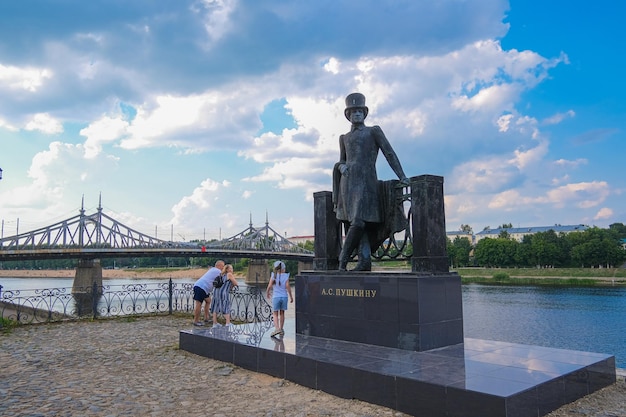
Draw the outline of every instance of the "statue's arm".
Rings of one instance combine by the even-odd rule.
[[[336,213],[339,197],[339,191],[341,176],[343,175],[347,175],[346,154],[345,146],[344,141],[344,137],[345,136],[341,135],[339,140],[340,144],[340,160],[336,163],[333,168],[333,188],[332,195],[333,209]]]
[[[388,140],[379,126],[372,126],[372,133],[376,140],[377,145],[382,152],[389,164],[392,169],[396,174],[402,183],[406,183],[408,186],[408,180],[404,172],[400,162],[396,154]]]
[[[340,172],[343,175],[347,175],[347,169],[346,160],[347,160],[345,144],[344,139],[344,135],[341,135],[339,140],[340,148],[340,156],[339,161],[337,164],[337,168]]]

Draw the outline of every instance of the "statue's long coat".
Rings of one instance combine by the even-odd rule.
[[[353,126],[351,132],[340,136],[340,160],[336,165],[336,171],[342,163],[348,167],[347,175],[340,175],[338,187],[334,189],[333,195],[336,205],[336,216],[338,220],[351,223],[356,219],[360,219],[366,222],[377,223],[383,222],[376,166],[376,162],[379,149],[383,153],[393,171],[401,178],[405,177],[399,161],[389,142],[379,126],[368,127],[363,125]]]

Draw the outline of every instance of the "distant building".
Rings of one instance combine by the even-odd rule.
[[[314,242],[315,238],[314,235],[309,235],[307,236],[296,236],[286,237],[288,238],[286,239],[295,244],[303,244],[307,242],[308,241]]]
[[[451,241],[453,242],[457,237],[461,238],[465,238],[469,240],[472,245],[474,242],[474,237],[472,233],[467,231],[463,231],[461,230],[459,231],[450,231],[446,232],[447,238]]]
[[[475,243],[478,243],[481,239],[488,238],[498,238],[502,231],[506,231],[511,238],[520,242],[523,240],[524,236],[531,235],[542,232],[546,232],[552,230],[557,234],[563,233],[565,234],[573,232],[581,232],[586,230],[590,227],[583,225],[556,225],[552,226],[529,227],[509,228],[487,229],[477,233],[474,235]]]

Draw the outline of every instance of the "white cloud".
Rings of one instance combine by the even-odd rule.
[[[87,127],[81,130],[79,133],[87,138],[84,144],[85,154],[85,158],[89,159],[94,157],[100,153],[102,149],[102,144],[115,141],[124,136],[128,128],[128,123],[120,118],[113,118],[105,116],[95,121]]]
[[[205,151],[218,148],[238,149],[252,141],[253,134],[261,127],[259,115],[265,104],[272,100],[266,95],[272,89],[262,90],[259,85],[250,84],[224,85],[218,90],[208,90],[202,93],[183,96],[159,95],[137,107],[137,112],[128,129],[128,136],[121,140],[120,147],[127,149],[137,149],[162,146],[174,146],[193,151]]]
[[[47,113],[37,113],[25,126],[25,130],[30,131],[37,130],[47,134],[57,134],[63,132],[63,125],[56,119],[51,116]]]
[[[30,92],[35,92],[43,85],[46,80],[52,78],[53,74],[52,71],[46,68],[42,68],[7,66],[0,64],[0,90],[4,86],[11,90],[24,90]]]
[[[231,185],[229,181],[218,181],[206,178],[199,186],[193,189],[191,195],[185,196],[176,204],[172,208],[173,216],[171,224],[185,228],[195,228],[193,223],[206,224],[212,224],[214,221],[214,213],[219,213],[221,210],[215,210],[215,205],[220,204],[227,204],[224,200],[223,196],[226,191]]]
[[[466,112],[472,112],[485,111],[492,113],[503,108],[507,108],[510,106],[511,96],[519,94],[519,87],[512,85],[496,85],[483,88],[476,94],[471,97],[464,95],[458,97],[451,102],[453,108]]]
[[[230,16],[238,6],[238,0],[199,0],[192,8],[192,10],[203,15],[204,25],[206,31],[211,41],[215,42],[224,37],[227,33],[233,29],[232,24],[230,20]]]
[[[603,220],[612,218],[614,214],[613,210],[609,208],[604,207],[599,210],[594,217],[594,220]]]
[[[467,162],[456,166],[450,176],[448,181],[451,185],[452,192],[482,193],[489,193],[496,192],[509,186],[518,175],[517,169],[510,162],[498,157],[497,156]]]
[[[484,209],[483,205],[474,199],[467,195],[461,194],[452,195],[450,194],[445,194],[445,204],[446,222],[448,230],[450,230],[452,224],[467,222],[470,217],[475,213]]]
[[[496,122],[500,132],[507,132],[509,129],[510,124],[512,119],[514,118],[513,114],[506,114],[499,117]]]
[[[10,131],[18,131],[19,129],[15,126],[12,125],[8,122],[1,118],[0,119],[0,128],[4,128]]]
[[[571,177],[568,175],[564,175],[561,177],[553,178],[551,181],[551,185],[556,186],[563,183],[569,182]]]
[[[604,182],[599,181],[568,184],[551,189],[544,194],[535,196],[522,194],[524,188],[516,189],[510,189],[497,194],[489,202],[488,207],[492,209],[504,209],[508,211],[514,210],[519,211],[530,209],[540,205],[550,205],[556,208],[573,207],[584,209],[594,207],[602,203],[609,194],[608,184]],[[532,190],[526,190],[527,193],[532,193]]]
[[[511,211],[515,208],[528,205],[533,200],[522,196],[518,190],[506,190],[506,191],[499,193],[492,198],[489,202],[487,206],[491,209],[503,209],[507,211]]]
[[[341,63],[337,58],[333,57],[332,57],[328,59],[328,61],[324,64],[323,68],[327,71],[333,74],[338,74],[340,71]]]
[[[547,125],[553,125],[561,123],[564,120],[568,118],[574,118],[576,114],[573,110],[569,110],[564,113],[558,113],[552,116],[547,118],[542,121],[542,124]]]
[[[407,120],[405,124],[408,134],[415,137],[423,135],[425,131],[428,124],[428,117],[421,109],[417,109],[409,112],[408,115]]]
[[[509,161],[511,164],[515,165],[518,169],[523,170],[531,166],[535,166],[544,159],[548,152],[548,141],[541,141],[536,147],[526,150],[522,150],[518,149],[514,150],[515,157]]]
[[[106,174],[114,171],[117,161],[107,156],[87,161],[83,158],[84,150],[82,145],[65,144],[59,141],[52,141],[47,149],[35,154],[27,171],[30,182],[14,186],[10,192],[10,198],[0,198],[4,214],[7,218],[18,217],[26,222],[43,219],[46,225],[77,214],[77,208],[85,192],[92,190],[95,178],[104,178]],[[36,226],[41,227],[42,223]]]
[[[201,116],[211,119],[211,113],[217,113],[218,101],[216,96],[206,95],[194,95],[185,97],[163,96],[156,97],[154,107],[142,106],[137,109],[137,115],[128,129],[129,137],[121,141],[121,147],[128,149],[134,149],[157,145],[160,137],[168,136],[177,131],[185,129],[201,123]]]
[[[575,160],[567,160],[562,158],[555,161],[554,160],[554,164],[560,167],[569,168],[576,168],[582,165],[584,165],[588,164],[588,159],[586,158],[579,158]]]
[[[604,181],[593,181],[591,182],[584,182],[568,184],[549,191],[546,196],[548,202],[559,208],[565,207],[568,205],[574,205],[580,208],[589,208],[597,206],[603,202],[610,193],[609,185]]]

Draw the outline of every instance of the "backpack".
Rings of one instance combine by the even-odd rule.
[[[224,282],[223,277],[222,275],[218,275],[214,280],[213,282],[213,286],[216,288],[219,288],[223,286]]]

